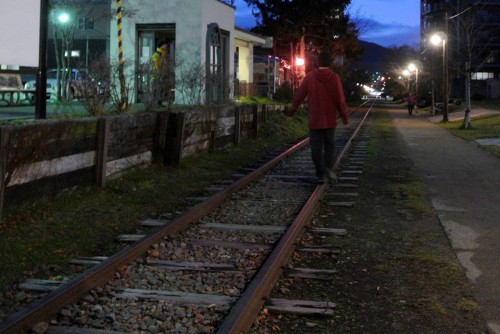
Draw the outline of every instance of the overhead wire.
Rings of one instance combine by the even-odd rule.
[[[478,0],[476,2],[467,8],[462,11],[463,12],[457,13],[457,14],[447,18],[449,19],[449,20],[457,17],[461,15],[470,10],[477,5],[482,1]]]

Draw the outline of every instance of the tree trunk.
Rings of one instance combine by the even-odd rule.
[[[466,106],[464,120],[463,124],[463,128],[467,129],[471,127],[470,121],[471,103],[471,61],[467,61],[465,64],[465,104]]]

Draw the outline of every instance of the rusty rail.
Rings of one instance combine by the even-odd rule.
[[[324,184],[318,186],[312,194],[292,224],[276,246],[264,264],[241,296],[217,331],[218,334],[236,334],[249,329],[252,325],[259,312],[262,308],[272,289],[279,277],[284,267],[293,253],[295,247],[295,243],[301,238],[305,228],[312,219],[319,203],[324,196],[328,185]],[[347,153],[354,139],[359,133],[374,105],[372,104],[361,121],[351,135],[348,141],[341,152],[337,157],[335,168],[339,165],[341,161]]]
[[[113,255],[101,263],[67,284],[43,297],[0,324],[0,333],[15,334],[29,331],[37,322],[47,321],[63,307],[76,302],[92,289],[108,282],[113,276],[114,272],[123,265],[131,262],[146,253],[150,245],[160,242],[165,236],[177,233],[187,228],[190,224],[204,216],[230,198],[233,193],[242,189],[262,176],[287,156],[295,152],[308,144],[309,138],[302,140],[251,173],[237,181],[226,189],[217,193],[159,229]]]

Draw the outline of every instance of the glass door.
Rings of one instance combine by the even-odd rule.
[[[149,87],[151,78],[151,58],[156,49],[155,44],[155,35],[154,31],[139,31],[138,37],[138,53],[137,76],[137,102],[144,102],[145,94],[149,91]]]
[[[158,42],[162,41],[166,41],[168,45],[168,58],[171,63],[174,64],[175,47],[175,24],[137,24],[137,62],[136,66],[137,74],[136,87],[137,95],[137,102],[146,102],[147,99],[151,94],[150,88],[152,71],[151,59],[156,49]]]

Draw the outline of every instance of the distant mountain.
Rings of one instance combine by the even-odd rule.
[[[352,68],[367,70],[371,72],[385,72],[387,69],[387,65],[390,58],[390,49],[384,47],[377,44],[360,40],[359,43],[360,47],[364,50],[359,60],[352,63]]]

